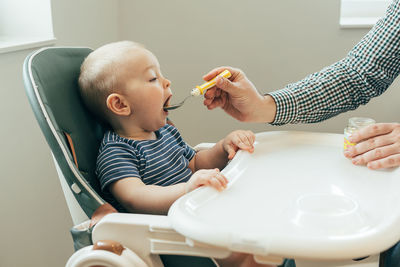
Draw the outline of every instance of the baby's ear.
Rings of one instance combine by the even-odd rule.
[[[125,98],[121,95],[116,93],[113,93],[109,95],[106,100],[107,108],[112,112],[117,115],[122,116],[128,116],[131,114],[131,110]]]

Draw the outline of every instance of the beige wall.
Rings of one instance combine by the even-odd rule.
[[[193,86],[201,82],[201,76],[216,66],[225,65],[236,66],[244,70],[248,76],[260,91],[267,92],[284,87],[288,83],[294,82],[342,58],[360,39],[367,31],[363,29],[340,29],[338,24],[340,7],[340,0],[323,1],[319,0],[285,1],[271,0],[233,1],[225,0],[183,1],[179,0],[159,1],[143,1],[121,0],[121,38],[135,40],[144,44],[155,53],[159,60],[164,74],[171,80],[175,101],[181,100]],[[200,142],[217,140],[233,129],[240,128],[251,128],[254,132],[290,129],[312,131],[341,132],[345,126],[349,117],[358,115],[375,117],[378,121],[397,121],[400,108],[397,104],[400,94],[399,82],[381,97],[373,100],[369,105],[354,112],[344,114],[320,124],[306,125],[295,125],[280,127],[257,124],[242,124],[227,116],[221,111],[208,111],[202,105],[201,99],[192,99],[182,109],[171,112],[170,116],[189,143],[194,144]]]
[[[33,267],[40,266],[64,266],[68,258],[73,252],[72,240],[69,233],[72,222],[60,186],[48,147],[34,117],[24,92],[22,77],[22,65],[24,58],[34,49],[2,54],[0,54],[0,74],[2,101],[0,108],[1,133],[0,144],[1,177],[0,182],[0,234],[1,238],[0,247],[0,266],[4,267],[25,266]],[[52,0],[54,31],[57,41],[56,45],[74,45],[96,47],[105,42],[115,41],[118,37],[117,2],[109,0]]]
[[[323,1],[318,0],[288,1],[269,0],[235,1],[219,0],[188,1],[178,0],[161,1],[133,0],[52,0],[54,30],[58,45],[74,45],[96,47],[102,44],[120,39],[129,39],[142,42],[157,55],[165,75],[172,80],[176,100],[183,98],[193,86],[201,82],[201,76],[214,66],[231,65],[242,68],[260,91],[267,92],[284,86],[339,59],[365,34],[367,30],[342,29],[338,28],[339,0]],[[0,54],[0,75],[2,98],[0,113],[2,123],[0,145],[1,178],[0,183],[1,219],[0,266],[63,266],[72,252],[72,243],[68,231],[72,224],[62,194],[48,147],[33,116],[24,92],[21,76],[22,61],[31,50]],[[335,132],[341,132],[350,116],[359,115],[375,117],[378,121],[398,121],[399,108],[399,81],[385,95],[372,101],[369,105],[355,112],[347,113],[320,124],[273,127],[268,125],[242,124],[230,118],[221,111],[207,111],[201,104],[201,99],[192,99],[181,109],[171,113],[171,118],[181,130],[186,140],[192,144],[207,141],[214,142],[235,128],[250,128],[256,132],[288,129]]]

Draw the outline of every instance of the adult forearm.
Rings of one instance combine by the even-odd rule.
[[[279,125],[290,123],[313,123],[322,121],[334,116],[342,112],[356,109],[359,105],[367,103],[371,97],[376,96],[372,87],[362,78],[358,72],[354,70],[348,62],[349,59],[345,59],[325,68],[321,71],[313,74],[298,82],[289,85],[284,88],[285,89],[270,93],[277,105],[276,117],[272,124]]]

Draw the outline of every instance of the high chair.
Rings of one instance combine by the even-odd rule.
[[[400,221],[400,198],[393,194],[386,198],[381,195],[383,205],[392,203],[393,207],[383,207],[380,215],[386,218],[384,223],[379,222],[375,209],[370,213],[370,208],[362,209],[357,205],[372,204],[365,199],[363,183],[370,182],[376,186],[376,192],[381,193],[391,187],[400,188],[400,177],[398,169],[385,172],[367,172],[357,168],[358,177],[365,176],[365,180],[357,178],[361,184],[333,183],[334,176],[320,181],[311,178],[315,170],[305,168],[302,163],[294,172],[311,174],[298,182],[292,179],[283,179],[268,183],[268,179],[251,178],[248,186],[240,176],[257,177],[264,171],[257,168],[263,165],[286,167],[287,155],[303,157],[326,147],[329,155],[340,140],[341,135],[288,132],[262,133],[257,135],[256,151],[253,155],[240,151],[223,172],[231,178],[227,191],[219,195],[213,188],[200,188],[184,196],[173,204],[168,216],[117,213],[102,199],[99,185],[94,173],[98,148],[104,132],[103,128],[86,109],[80,99],[77,82],[81,63],[92,50],[88,48],[62,47],[50,47],[35,51],[26,58],[23,68],[23,76],[26,92],[37,120],[50,147],[74,225],[71,230],[76,251],[69,260],[66,267],[97,266],[136,266],[140,267],[185,266],[217,266],[213,258],[225,258],[234,251],[254,254],[257,261],[273,263],[287,267],[294,266],[294,261],[283,258],[296,258],[296,265],[310,267],[323,266],[386,267],[399,266],[397,245],[379,256],[379,252],[385,251],[400,239],[400,227],[392,227]],[[335,155],[328,158],[351,173],[356,170]],[[254,216],[261,222],[251,229],[243,228]],[[242,196],[240,191],[252,190],[262,193]],[[309,189],[313,183],[321,183],[314,188],[322,190],[314,192]],[[377,181],[377,179],[389,179],[387,187]],[[317,159],[315,163],[319,168],[326,163]],[[263,196],[267,193],[271,195],[267,203]],[[273,200],[280,195],[284,195],[279,202]],[[247,197],[254,204],[245,205]],[[345,227],[343,221],[353,227]],[[275,156],[265,158],[269,154]]]
[[[34,52],[25,59],[23,70],[23,76],[26,92],[37,120],[50,147],[66,200],[75,228],[71,229],[74,240],[75,250],[92,244],[91,235],[90,219],[97,209],[101,213],[107,210],[107,206],[101,195],[99,184],[94,173],[98,148],[104,132],[103,128],[86,109],[79,96],[77,79],[80,71],[80,66],[84,59],[92,50],[88,48],[54,47],[48,47]],[[174,253],[174,248],[169,249],[163,248],[163,237],[156,241],[146,241],[142,235],[133,235],[131,239],[137,243],[141,252],[148,253],[144,257],[149,266],[215,266],[212,260],[208,258],[181,256],[157,256],[161,254],[174,254],[210,257],[219,253],[205,254],[201,248],[198,252],[191,253],[192,248],[184,243],[184,238],[169,229],[169,219],[165,216],[130,214],[126,217],[138,223],[139,233],[144,230],[144,225],[148,226],[147,232],[157,236],[172,235],[174,247],[182,247],[183,253]],[[125,218],[126,214],[117,214]],[[125,253],[129,250],[125,249]]]

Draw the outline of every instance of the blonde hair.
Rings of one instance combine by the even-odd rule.
[[[95,50],[88,55],[82,64],[79,79],[80,94],[85,104],[92,113],[104,122],[108,122],[110,114],[106,104],[106,100],[109,95],[114,92],[118,92],[118,83],[119,65],[127,52],[134,48],[143,47],[141,44],[130,41],[121,41],[104,45]]]

